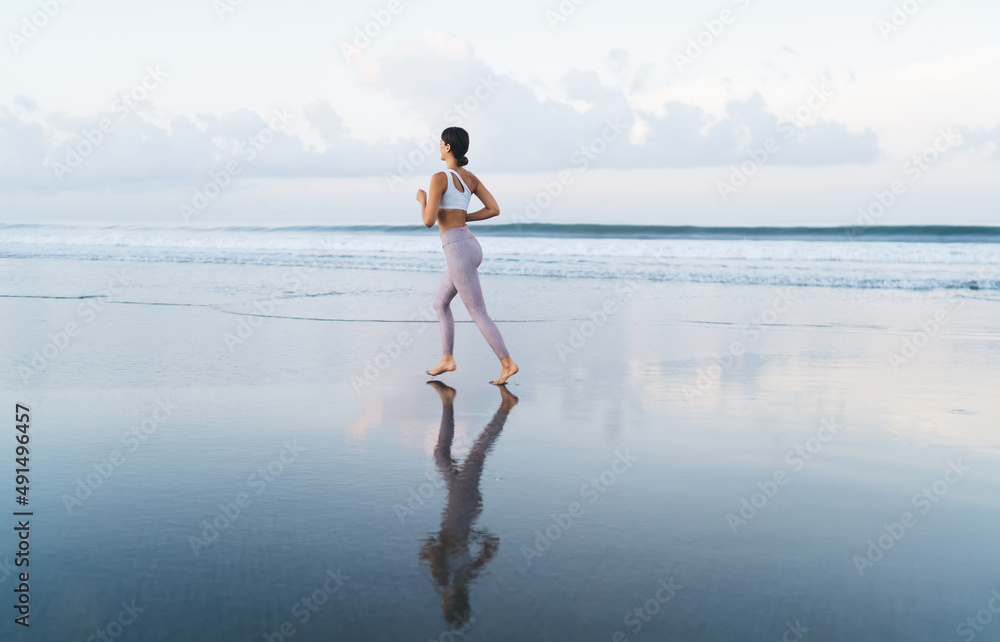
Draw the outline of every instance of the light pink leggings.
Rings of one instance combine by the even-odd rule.
[[[441,231],[442,244],[447,263],[447,267],[435,296],[434,305],[438,315],[442,338],[442,354],[453,355],[455,326],[450,304],[456,293],[460,296],[470,315],[498,358],[502,359],[508,355],[501,333],[487,312],[477,270],[483,259],[482,248],[469,227],[465,225]]]

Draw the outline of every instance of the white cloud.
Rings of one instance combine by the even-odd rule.
[[[420,37],[404,39],[396,49],[378,59],[363,62],[367,89],[382,92],[417,115],[432,133],[459,123],[472,132],[470,156],[478,170],[519,174],[570,168],[573,154],[602,134],[613,121],[624,132],[598,160],[602,168],[698,167],[728,165],[745,159],[746,149],[775,134],[778,119],[759,94],[727,102],[724,116],[714,116],[700,106],[672,100],[661,106],[658,114],[634,107],[622,89],[606,86],[595,70],[570,69],[561,80],[568,102],[538,98],[531,88],[509,75],[498,74],[476,55],[469,40],[431,31]],[[248,159],[253,138],[266,129],[272,117],[243,109],[223,114],[178,115],[167,117],[148,104],[124,117],[113,110],[82,117],[60,112],[41,114],[30,97],[21,97],[0,113],[0,183],[6,190],[132,190],[142,183],[161,185],[197,180],[231,162]],[[381,176],[396,169],[399,157],[414,150],[417,140],[360,141],[329,102],[318,100],[292,110],[298,128],[283,126],[251,162],[244,162],[242,177],[342,177]],[[872,162],[877,152],[877,139],[870,129],[856,134],[834,121],[822,120],[802,127],[776,164],[811,165]],[[323,144],[308,143],[301,133],[308,128]],[[112,123],[111,131],[99,132],[102,123]],[[624,65],[627,59],[619,54],[616,59]],[[574,104],[588,105],[582,113]]]

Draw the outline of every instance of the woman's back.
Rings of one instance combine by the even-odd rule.
[[[475,184],[476,179],[468,170],[457,171],[447,167],[444,173],[447,180],[446,188],[441,198],[438,216],[439,229],[443,230],[461,226],[466,224],[466,217],[473,192],[470,183]],[[462,176],[462,172],[468,175],[469,180]]]
[[[467,211],[472,195],[472,191],[464,177],[457,171],[450,168],[446,168],[447,187],[442,196],[440,207],[442,209],[456,209]]]

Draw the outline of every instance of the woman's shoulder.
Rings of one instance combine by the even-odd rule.
[[[461,168],[460,171],[460,175],[473,192],[476,190],[476,185],[480,182],[477,176],[467,169]]]

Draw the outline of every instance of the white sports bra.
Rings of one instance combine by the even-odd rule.
[[[440,209],[454,209],[467,211],[472,195],[471,191],[457,171],[447,168],[446,173],[455,174],[465,191],[460,193],[455,187],[452,180],[449,176],[447,181],[448,185],[441,198]]]

